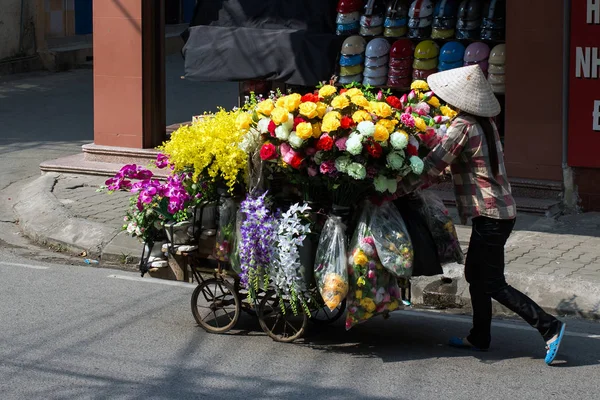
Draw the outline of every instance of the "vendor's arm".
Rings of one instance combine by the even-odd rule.
[[[422,176],[410,175],[402,179],[398,185],[398,195],[409,193],[426,184],[434,183],[437,179],[444,171],[461,153],[467,144],[469,136],[467,131],[471,126],[462,119],[456,119],[450,127],[442,140],[423,160],[425,165]]]

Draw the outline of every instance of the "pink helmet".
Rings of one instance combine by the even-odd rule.
[[[478,64],[484,73],[487,73],[489,68],[489,63],[487,59],[479,62],[466,62],[465,61],[464,66],[468,66]]]
[[[475,42],[466,47],[464,58],[464,62],[467,63],[480,62],[484,60],[487,60],[490,54],[490,49],[488,45],[482,42]]]

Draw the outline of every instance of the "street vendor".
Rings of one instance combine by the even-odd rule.
[[[426,182],[431,182],[449,166],[451,168],[457,207],[463,224],[472,219],[472,232],[465,267],[465,276],[469,284],[473,314],[473,326],[468,336],[464,338],[452,337],[449,342],[451,346],[476,350],[488,350],[491,340],[492,298],[510,309],[539,331],[546,343],[546,354],[545,361],[549,366],[555,358],[564,335],[566,324],[547,313],[526,295],[507,284],[504,274],[504,247],[514,227],[516,219],[516,207],[506,172],[502,147],[496,126],[492,118],[500,113],[501,107],[478,64],[433,74],[427,79],[432,92],[456,110],[457,114],[444,136],[424,160],[425,167],[420,182],[404,180],[400,183],[400,193],[407,193]]]

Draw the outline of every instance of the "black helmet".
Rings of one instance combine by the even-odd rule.
[[[458,19],[469,20],[474,20],[481,19],[482,15],[482,2],[479,0],[462,0],[459,6],[457,15]]]

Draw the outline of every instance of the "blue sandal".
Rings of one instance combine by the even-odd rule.
[[[561,327],[558,334],[547,342],[546,351],[547,349],[545,360],[546,364],[549,365],[553,362],[558,352],[560,345],[565,333],[566,323],[561,322]]]
[[[486,351],[489,349],[485,348],[481,348],[474,346],[471,344],[465,339],[457,337],[451,337],[449,341],[448,345],[452,347],[471,350],[476,351]]]

